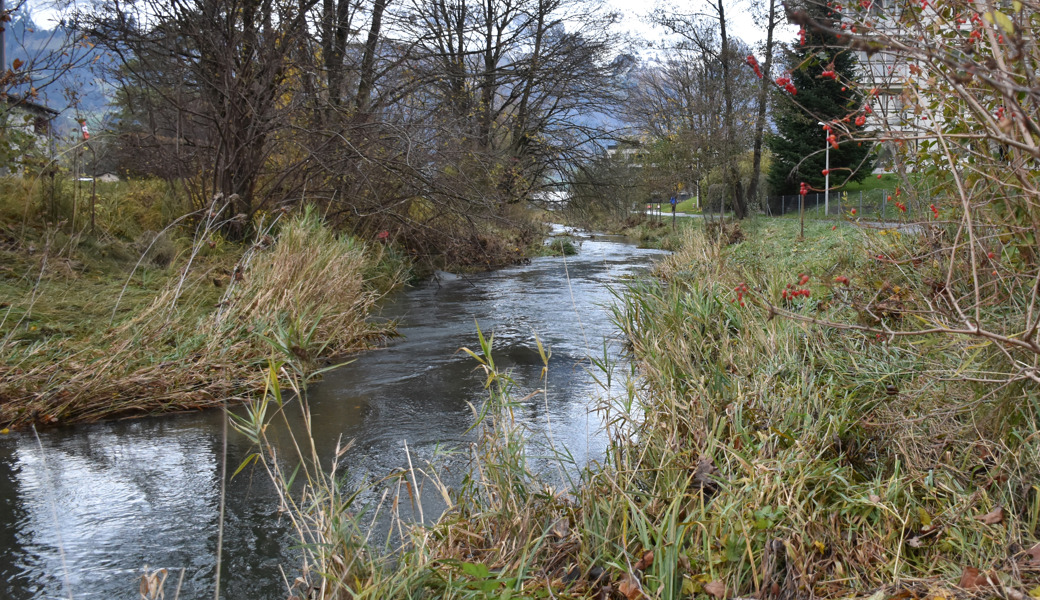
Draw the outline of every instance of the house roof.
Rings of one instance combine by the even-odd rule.
[[[46,106],[16,95],[8,95],[5,99],[8,104],[13,108],[20,108],[40,117],[52,118],[58,115],[59,111],[50,108]]]

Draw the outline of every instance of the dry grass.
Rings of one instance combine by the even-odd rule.
[[[127,281],[124,269],[115,267],[86,286],[83,277],[56,273],[49,244],[41,257],[22,261],[28,275],[4,282],[19,295],[9,306],[0,351],[0,424],[18,427],[36,423],[42,425],[203,408],[264,388],[258,365],[270,358],[272,346],[305,361],[304,369],[315,369],[322,359],[363,348],[385,331],[364,320],[378,294],[371,290],[378,285],[365,277],[382,258],[354,240],[333,235],[310,210],[286,221],[278,235],[274,229],[265,230],[239,260],[206,254],[219,226],[219,216],[200,228],[193,243],[167,269],[139,266]],[[384,269],[383,276],[399,282],[401,269]],[[379,283],[385,289],[395,284]]]
[[[451,509],[431,528],[414,527],[393,568],[352,545],[325,531],[325,547],[352,548],[337,560],[363,569],[324,578],[324,598],[738,598],[933,598],[999,597],[1022,600],[1040,584],[1040,546],[1036,546],[1040,513],[1040,455],[1035,390],[1021,386],[989,386],[964,379],[990,368],[987,354],[974,341],[944,337],[894,340],[772,316],[763,300],[779,298],[788,284],[809,273],[811,294],[784,305],[795,314],[855,324],[862,316],[851,306],[859,294],[873,295],[894,264],[869,258],[879,248],[895,253],[915,240],[813,224],[803,242],[796,241],[797,223],[772,220],[748,224],[744,242],[720,246],[695,228],[688,231],[684,246],[661,267],[658,278],[619,291],[615,317],[629,337],[641,376],[609,405],[608,418],[613,441],[606,464],[594,467],[572,491],[553,491],[528,468],[523,432],[512,419],[509,378],[495,368],[490,340],[474,356],[487,371],[490,394],[468,478],[451,498]],[[751,291],[741,306],[733,289],[742,283]],[[896,329],[906,313],[883,316]],[[848,289],[832,280],[848,273],[853,277]]]

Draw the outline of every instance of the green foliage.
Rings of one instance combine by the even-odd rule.
[[[853,51],[833,34],[817,30],[807,30],[805,45],[795,41],[786,57],[789,76],[797,92],[795,96],[776,87],[774,117],[777,133],[767,137],[766,142],[774,156],[767,178],[771,195],[798,193],[800,182],[808,183],[812,189],[824,189],[824,179],[826,134],[818,123],[833,123],[838,147],[830,149],[831,184],[836,185],[845,180],[860,181],[870,172],[872,144],[848,139],[863,129],[854,122],[856,117],[863,114],[864,99],[856,82],[856,59]],[[808,3],[808,12],[823,23],[833,24],[840,16],[821,4]],[[834,79],[820,75],[827,70],[837,74]]]

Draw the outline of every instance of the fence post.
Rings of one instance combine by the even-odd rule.
[[[859,192],[859,213],[862,214],[863,212],[863,192],[861,189]]]

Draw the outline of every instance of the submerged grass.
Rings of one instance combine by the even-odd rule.
[[[693,227],[684,230],[683,247],[661,265],[655,278],[618,290],[614,316],[628,337],[640,373],[606,408],[612,441],[605,464],[591,467],[573,490],[557,491],[532,472],[526,458],[523,433],[512,418],[508,375],[495,368],[490,339],[473,356],[488,373],[489,400],[478,423],[482,435],[463,486],[447,496],[448,508],[433,526],[399,526],[406,541],[391,564],[366,548],[362,534],[321,529],[320,547],[352,549],[323,557],[324,564],[365,565],[360,571],[309,568],[309,585],[321,588],[317,598],[809,598],[944,598],[988,595],[1017,600],[1040,593],[1040,454],[1036,389],[1023,385],[991,386],[974,379],[991,368],[989,350],[973,341],[944,337],[892,338],[812,324],[811,319],[856,323],[873,317],[855,309],[857,296],[878,294],[895,262],[873,259],[878,251],[894,255],[922,241],[913,236],[812,223],[799,241],[797,222],[765,220],[746,223],[742,240]],[[881,319],[893,331],[911,319],[914,298],[886,288],[896,298]],[[776,304],[806,320],[777,317],[768,306]],[[424,473],[414,468],[400,479],[415,487]],[[811,292],[781,301],[793,283]],[[358,514],[359,506],[338,506],[333,515]]]

